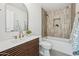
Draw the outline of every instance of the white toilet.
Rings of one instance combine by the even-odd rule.
[[[50,56],[50,54],[51,44],[49,42],[45,41],[41,41],[40,44],[40,48],[41,46],[40,50],[40,54],[46,56]]]

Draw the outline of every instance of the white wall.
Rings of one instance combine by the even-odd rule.
[[[31,3],[33,4],[26,4],[28,10],[29,20],[29,29],[32,30],[32,34],[39,35],[41,34],[41,10],[40,5],[33,3],[35,4]]]
[[[5,19],[6,21],[5,16],[5,4],[4,3],[0,3],[0,10],[1,8],[0,13],[0,41],[2,41],[10,39],[17,33],[15,32],[6,32],[5,29],[6,24],[5,23]]]
[[[27,4],[27,6],[29,13],[29,27],[32,31],[33,34],[40,35],[41,33],[41,9],[39,5],[35,4]],[[0,41],[8,40],[9,39],[13,37],[16,33],[17,32],[5,32],[5,24],[6,26],[5,21],[5,4],[3,3],[1,4],[0,2],[0,10],[1,8],[0,15]]]

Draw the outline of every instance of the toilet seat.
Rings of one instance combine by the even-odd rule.
[[[41,42],[40,44],[43,48],[50,49],[51,49],[51,44],[49,42],[45,41]]]

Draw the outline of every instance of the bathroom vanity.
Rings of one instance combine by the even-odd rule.
[[[6,49],[0,52],[0,54],[1,56],[38,56],[39,55],[39,38],[37,37],[34,38],[34,37],[31,37],[30,39],[28,39],[28,42],[26,38],[25,41],[23,42],[20,41],[20,42],[17,42],[18,43],[18,45],[17,44],[14,47]],[[5,45],[6,48],[9,46]],[[2,45],[3,47],[4,45]],[[0,48],[2,47],[0,46]],[[32,39],[30,40],[30,39]],[[23,41],[23,40],[22,40]],[[10,46],[9,47],[10,47]]]

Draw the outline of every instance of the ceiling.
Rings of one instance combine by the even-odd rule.
[[[50,11],[55,10],[60,8],[64,8],[70,4],[71,3],[41,3],[41,5],[40,3],[41,7],[47,11]]]

